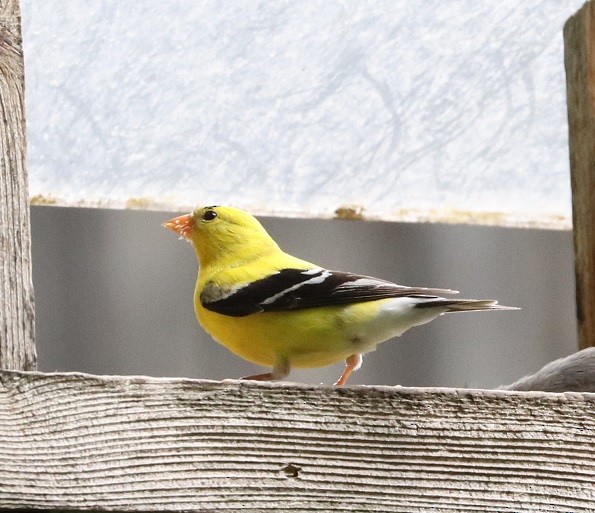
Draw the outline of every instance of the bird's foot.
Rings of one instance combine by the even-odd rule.
[[[240,378],[243,380],[247,380],[266,381],[272,381],[280,378],[276,378],[273,372],[268,372],[270,373],[265,373],[247,376]]]
[[[269,381],[274,381],[281,380],[288,376],[290,372],[290,366],[289,361],[285,358],[279,358],[276,363],[272,371],[272,372],[253,375],[240,378],[244,380]]]
[[[346,359],[346,364],[345,369],[338,381],[334,385],[338,387],[344,386],[352,372],[356,371],[360,368],[362,364],[363,358],[361,354],[353,354]]]

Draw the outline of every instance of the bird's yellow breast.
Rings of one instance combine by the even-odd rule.
[[[378,342],[386,339],[384,330],[380,334],[375,327],[378,317],[378,310],[385,300],[342,306],[333,306],[311,309],[277,312],[262,312],[240,317],[232,317],[215,313],[204,308],[196,296],[195,307],[198,320],[205,330],[217,341],[236,354],[247,360],[261,365],[272,366],[281,358],[287,359],[293,367],[317,367],[336,363],[355,353],[364,353],[373,349]]]

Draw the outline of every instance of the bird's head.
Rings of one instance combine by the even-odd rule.
[[[205,266],[215,262],[230,264],[234,262],[246,261],[273,249],[278,249],[277,245],[262,226],[258,220],[246,212],[235,208],[223,206],[199,207],[189,214],[173,218],[162,225],[192,242],[201,266]]]

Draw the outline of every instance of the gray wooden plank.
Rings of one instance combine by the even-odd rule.
[[[20,21],[19,0],[0,1],[0,368],[28,370],[35,370],[36,358],[34,339],[34,309],[31,263],[28,193],[25,152],[26,146],[24,108],[24,73]]]
[[[281,383],[223,382],[142,377],[97,376],[73,373],[5,372],[0,373],[0,507],[127,511],[167,510],[326,511],[595,511],[595,446],[595,394],[363,387],[341,389]]]

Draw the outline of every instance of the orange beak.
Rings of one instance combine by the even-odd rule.
[[[192,214],[187,214],[172,219],[162,224],[162,226],[177,233],[183,237],[188,238],[190,233],[194,228],[195,222]]]

